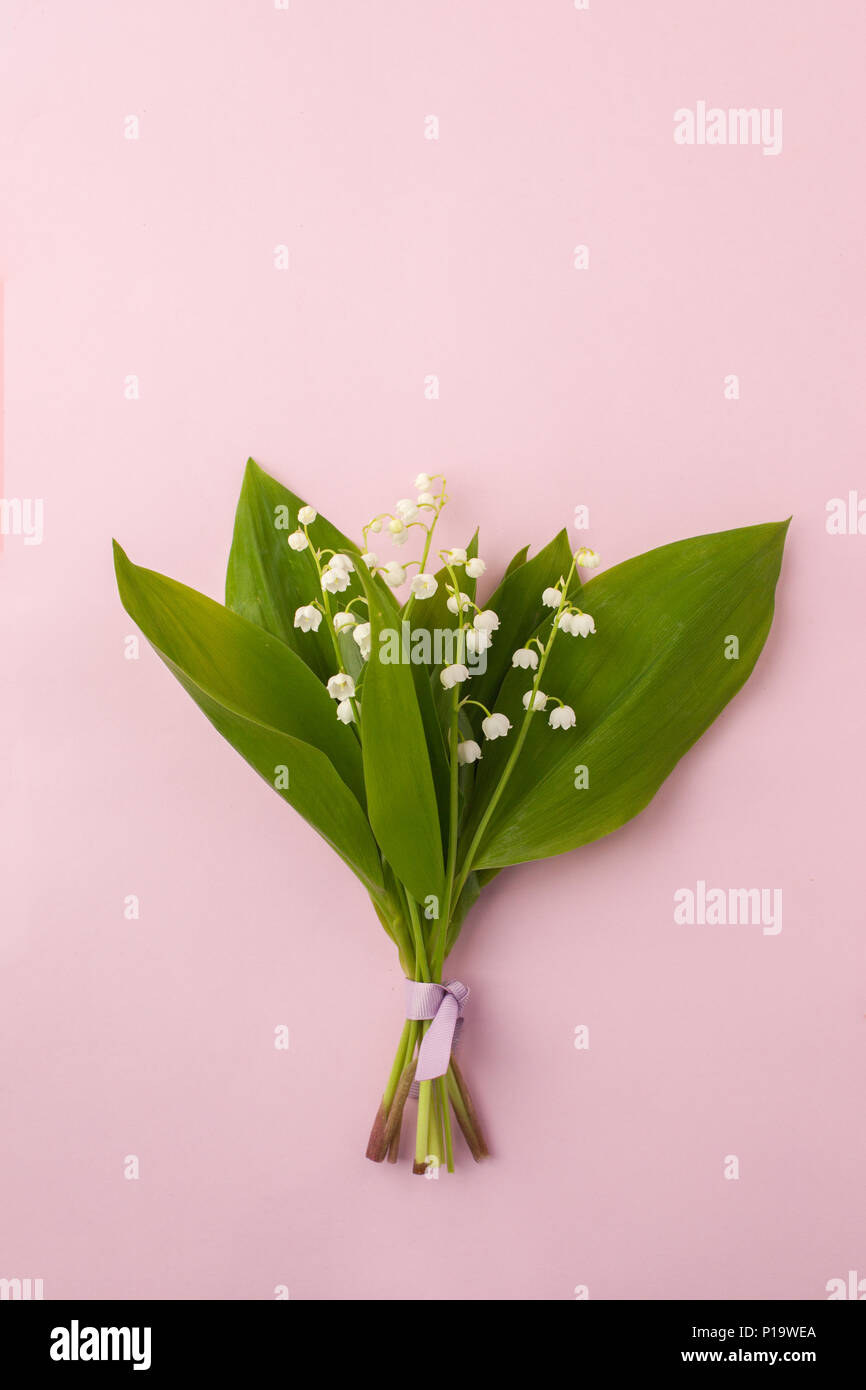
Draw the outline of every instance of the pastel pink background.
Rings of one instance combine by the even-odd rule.
[[[582,1283],[594,1298],[824,1298],[827,1279],[866,1269],[863,1203],[863,538],[826,534],[825,502],[866,484],[863,468],[862,6],[781,0],[649,4],[440,0],[429,3],[273,0],[2,3],[0,272],[6,296],[5,495],[45,498],[44,544],[6,538],[2,555],[2,886],[0,1276],[44,1278],[45,1296],[269,1299],[280,1283],[297,1299],[570,1299]],[[363,1148],[401,1023],[400,970],[361,889],[325,846],[222,742],[147,647],[137,663],[122,656],[131,625],[115,594],[108,542],[116,534],[133,558],[220,597],[237,490],[248,453],[350,529],[409,490],[417,470],[446,471],[454,498],[445,538],[462,544],[478,519],[492,572],[528,541],[537,548],[584,503],[605,565],[680,536],[794,515],[773,633],[753,679],[639,818],[608,840],[566,857],[508,872],[484,896],[451,963],[474,990],[463,1055],[496,1155],[433,1183],[365,1162]],[[784,151],[676,147],[672,112],[699,101],[784,108]],[[784,930],[675,926],[672,893],[697,881],[783,888]],[[589,244],[590,270],[572,269],[575,244]],[[725,374],[740,375],[741,400],[724,400]],[[740,1181],[723,1179],[725,1155],[740,1157]],[[290,271],[273,269],[276,244],[289,245]],[[125,1155],[139,1155],[141,1179],[123,1179]],[[575,1025],[590,1027],[590,1051],[574,1050]],[[140,921],[122,915],[128,893],[141,896]],[[289,1025],[290,1051],[274,1051],[276,1025]],[[127,114],[142,122],[137,143],[122,138]],[[425,115],[439,116],[439,142],[424,139]],[[122,395],[129,373],[140,376],[141,400]],[[440,376],[440,400],[423,397],[428,373]]]

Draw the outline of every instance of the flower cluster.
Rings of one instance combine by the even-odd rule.
[[[512,655],[512,667],[537,672],[535,684],[523,695],[522,704],[528,714],[545,710],[552,701],[555,707],[549,711],[548,724],[553,729],[570,729],[577,722],[574,709],[555,696],[549,695],[539,689],[539,682],[557,632],[585,637],[596,632],[593,618],[572,604],[566,597],[571,574],[568,579],[561,578],[558,586],[545,589],[542,595],[542,604],[555,610],[554,623],[545,645],[540,638],[533,638],[528,645],[517,649]],[[506,736],[512,728],[511,723],[503,713],[492,713],[477,701],[465,700],[461,704],[479,704],[486,716],[481,726],[485,739],[492,740]],[[490,610],[479,610],[473,625],[485,635],[488,645],[499,622],[498,616]],[[466,740],[457,745],[458,761],[463,764],[474,763],[482,757],[482,749],[475,740]],[[573,558],[572,574],[576,566],[591,568],[598,566],[599,558],[595,552],[582,547]],[[442,672],[443,684],[450,685],[468,679],[469,673],[465,666],[453,666]]]
[[[416,499],[400,498],[392,511],[378,514],[363,528],[364,546],[360,557],[371,574],[377,574],[394,590],[407,583],[409,568],[419,567],[409,583],[410,596],[402,612],[407,616],[413,605],[432,599],[439,590],[439,578],[427,570],[434,529],[447,499],[445,478],[420,472],[415,480]],[[314,560],[322,596],[296,609],[293,626],[305,633],[318,632],[324,618],[329,632],[338,670],[327,682],[328,693],[337,703],[337,719],[346,724],[356,723],[360,709],[356,680],[346,669],[338,637],[350,633],[364,662],[371,653],[371,622],[360,620],[351,607],[368,602],[362,595],[354,596],[343,610],[333,613],[329,597],[347,592],[356,568],[350,555],[315,546],[308,531],[318,518],[315,508],[305,505],[298,510],[298,527],[288,535],[288,545],[296,552],[308,550]],[[460,699],[460,689],[472,676],[464,658],[475,658],[491,647],[501,619],[493,609],[481,608],[460,586],[458,570],[471,580],[480,579],[488,569],[482,557],[470,556],[464,547],[439,550],[439,559],[446,574],[447,610],[457,618],[458,660],[443,667],[438,678],[445,690],[454,691],[454,711],[476,704],[485,714],[480,726],[485,741],[506,737],[513,727],[509,718],[468,697]],[[536,636],[512,654],[512,667],[536,672],[535,682],[522,698],[527,715],[550,708],[548,722],[553,729],[567,729],[575,726],[576,712],[561,700],[538,688],[556,634],[586,637],[596,631],[593,617],[575,606],[567,597],[574,568],[595,568],[600,557],[584,546],[575,553],[570,574],[542,592],[541,605],[555,610],[551,630],[545,642]],[[386,535],[396,546],[404,546],[413,527],[425,533],[421,560],[381,562],[377,553],[369,549],[369,534]],[[473,739],[457,742],[457,762],[464,766],[482,758],[482,747]]]

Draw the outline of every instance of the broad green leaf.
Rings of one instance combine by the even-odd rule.
[[[509,737],[486,746],[462,853],[488,819],[472,861],[474,868],[494,868],[558,854],[610,833],[645,807],[675,765],[747,679],[764,644],[772,620],[775,589],[788,522],[739,529],[681,541],[634,558],[592,579],[583,589],[579,604],[595,618],[597,634],[586,639],[558,633],[540,688],[574,708],[578,721],[574,730],[551,730],[546,713],[531,714],[528,736],[506,787],[491,812],[491,802],[523,718],[522,695],[531,685],[531,671],[513,670],[504,682],[497,705],[515,725]],[[738,659],[726,658],[726,641],[734,635],[739,643]],[[588,788],[575,788],[577,768],[588,769]]]
[[[399,878],[418,902],[433,894],[441,899],[444,868],[440,814],[427,740],[411,662],[381,660],[387,653],[380,642],[380,634],[388,629],[400,634],[400,610],[374,583],[362,561],[357,562],[368,600],[371,629],[371,652],[364,678],[361,716],[364,771],[369,819],[381,850]],[[426,667],[419,668],[426,684]]]
[[[367,819],[356,798],[341,779],[328,759],[318,748],[263,724],[246,718],[216,701],[197,685],[175,664],[159,653],[166,664],[219,732],[282,797],[299,812],[352,869],[374,897],[381,896],[382,874],[381,859]],[[282,786],[283,777],[276,778],[276,770],[285,768],[288,773],[288,786]]]
[[[293,626],[296,609],[323,599],[316,564],[310,549],[294,552],[287,543],[287,536],[298,527],[298,511],[306,502],[248,459],[238,503],[226,580],[226,606],[289,645],[323,681],[337,671],[333,641],[325,618],[316,632],[303,632]],[[356,554],[359,547],[319,513],[308,529],[311,543],[319,548]],[[351,599],[364,593],[359,580],[354,574],[346,591],[329,597],[334,612],[343,610]]]
[[[360,750],[356,734],[336,720],[334,703],[310,669],[281,641],[193,590],[162,575],[134,565],[115,542],[115,568],[122,602],[152,645],[218,730],[333,846],[370,888],[382,886],[379,856],[362,809],[364,790]],[[287,767],[289,786],[281,788],[276,769]]]
[[[449,811],[449,764],[445,739],[436,710],[434,686],[431,682],[431,669],[422,661],[410,661],[409,667],[421,716],[437,801],[443,845],[446,843]],[[421,603],[411,609],[401,608],[391,588],[372,580],[382,612],[381,628],[386,628],[400,634],[401,651],[412,655],[412,634],[422,626],[416,619]],[[367,661],[359,688],[362,699],[364,692],[363,678],[369,665]]]
[[[505,577],[486,603],[500,617],[500,626],[495,633],[493,643],[487,652],[487,667],[485,673],[473,676],[465,693],[492,709],[501,684],[512,665],[513,652],[531,637],[547,612],[541,601],[543,591],[568,574],[572,562],[567,533],[563,528],[537,555],[512,569]],[[470,716],[477,732],[484,715],[477,707],[469,706]],[[569,590],[574,595],[580,587],[576,573]]]
[[[503,575],[503,580],[519,568],[526,562],[528,554],[529,546],[527,545],[517,552],[509,563]]]

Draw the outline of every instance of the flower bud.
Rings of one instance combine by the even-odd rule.
[[[461,608],[465,611],[471,607],[472,601],[468,595],[461,592],[459,596],[459,603],[457,595],[453,594],[448,598],[446,606],[452,614],[457,615]]]
[[[371,647],[371,626],[370,622],[356,624],[352,632],[352,636],[359,648],[361,655],[365,660],[369,658]]]
[[[336,712],[338,720],[345,725],[354,722],[355,715],[350,698],[342,699],[338,704]]]

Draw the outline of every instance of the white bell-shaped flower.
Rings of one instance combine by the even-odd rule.
[[[433,493],[429,491],[423,491],[418,494],[417,501],[418,506],[430,507],[435,505],[435,499]]]
[[[406,572],[403,566],[393,561],[386,564],[381,571],[386,583],[389,587],[396,588],[401,586],[406,581]]]
[[[458,763],[463,765],[473,763],[479,760],[482,756],[482,750],[478,743],[473,740],[466,740],[457,744],[457,753]]]
[[[494,713],[485,718],[482,722],[482,731],[486,739],[491,740],[506,736],[513,725],[503,713]]]
[[[432,478],[425,472],[420,472],[416,477],[414,485],[415,489],[422,492],[431,490],[432,484]]]
[[[322,589],[331,593],[342,593],[349,587],[350,581],[349,572],[343,569],[329,566],[322,571],[321,582]]]
[[[338,704],[336,712],[338,720],[344,724],[349,724],[354,722],[355,715],[350,698],[342,699]]]
[[[453,566],[465,565],[467,560],[467,553],[465,548],[454,548],[446,551],[446,561]]]
[[[409,522],[415,520],[418,514],[417,504],[406,497],[397,501],[395,505],[395,510],[400,518],[405,522]]]
[[[411,593],[418,599],[426,599],[434,596],[438,588],[438,582],[432,574],[422,573],[418,573],[412,580],[410,586]]]
[[[572,622],[571,631],[573,635],[579,635],[585,637],[596,632],[594,621],[591,615],[581,612],[572,615]]]
[[[317,513],[316,509],[309,505],[305,505],[300,508],[298,515],[299,522],[303,525],[310,525],[317,520]]]
[[[308,540],[304,530],[298,529],[288,535],[287,540],[289,547],[295,551],[303,551],[308,545]]]
[[[408,530],[406,525],[402,518],[397,517],[389,521],[388,528],[392,542],[398,545],[404,545],[408,539]]]
[[[351,635],[359,648],[361,655],[365,660],[369,658],[371,649],[371,626],[370,622],[356,624]]]
[[[337,569],[349,574],[354,572],[354,565],[351,558],[346,554],[338,552],[332,555],[329,562],[329,567],[333,569]]]
[[[548,587],[543,591],[542,598],[542,603],[546,606],[554,609],[558,608],[562,599],[562,593],[558,588],[552,587]]]
[[[355,683],[352,677],[346,673],[340,672],[330,677],[327,683],[327,690],[332,699],[342,701],[351,699],[355,693]]]
[[[492,646],[492,636],[486,629],[466,630],[464,639],[467,653],[475,658]]]
[[[377,518],[372,521],[367,529],[372,532],[377,534],[382,531],[382,522],[381,518]]]
[[[294,614],[294,626],[304,632],[317,631],[322,619],[322,612],[312,604],[299,607]]]
[[[378,555],[374,552],[369,551],[362,554],[361,558],[371,573],[375,572],[378,565]]]
[[[582,547],[575,553],[575,560],[577,565],[582,568],[593,568],[597,567],[600,561],[600,556],[592,549],[586,547]]]
[[[486,571],[487,566],[485,561],[479,557],[475,557],[467,560],[465,568],[466,574],[471,578],[476,579],[481,577]]]
[[[459,599],[453,592],[447,601],[447,608],[452,614],[457,615],[461,607],[465,611],[471,607],[472,601],[468,595],[461,592]]]
[[[540,690],[536,692],[533,700],[533,693],[530,689],[523,696],[522,702],[525,709],[544,710],[546,706],[548,697]]]
[[[524,647],[514,651],[512,659],[512,667],[519,668],[536,670],[539,662],[539,657],[537,652],[530,648]]]
[[[576,715],[574,709],[567,705],[557,706],[551,711],[548,722],[551,728],[558,728],[567,729],[573,727],[576,721]]]
[[[334,629],[338,633],[354,626],[357,622],[356,616],[350,611],[343,611],[336,614],[333,621]]]
[[[440,674],[440,681],[445,689],[450,689],[459,684],[466,681],[469,677],[469,672],[466,666],[460,662],[444,667]]]
[[[479,630],[484,630],[491,633],[496,631],[500,625],[500,620],[497,614],[492,610],[483,610],[475,615],[473,619],[473,626]]]

